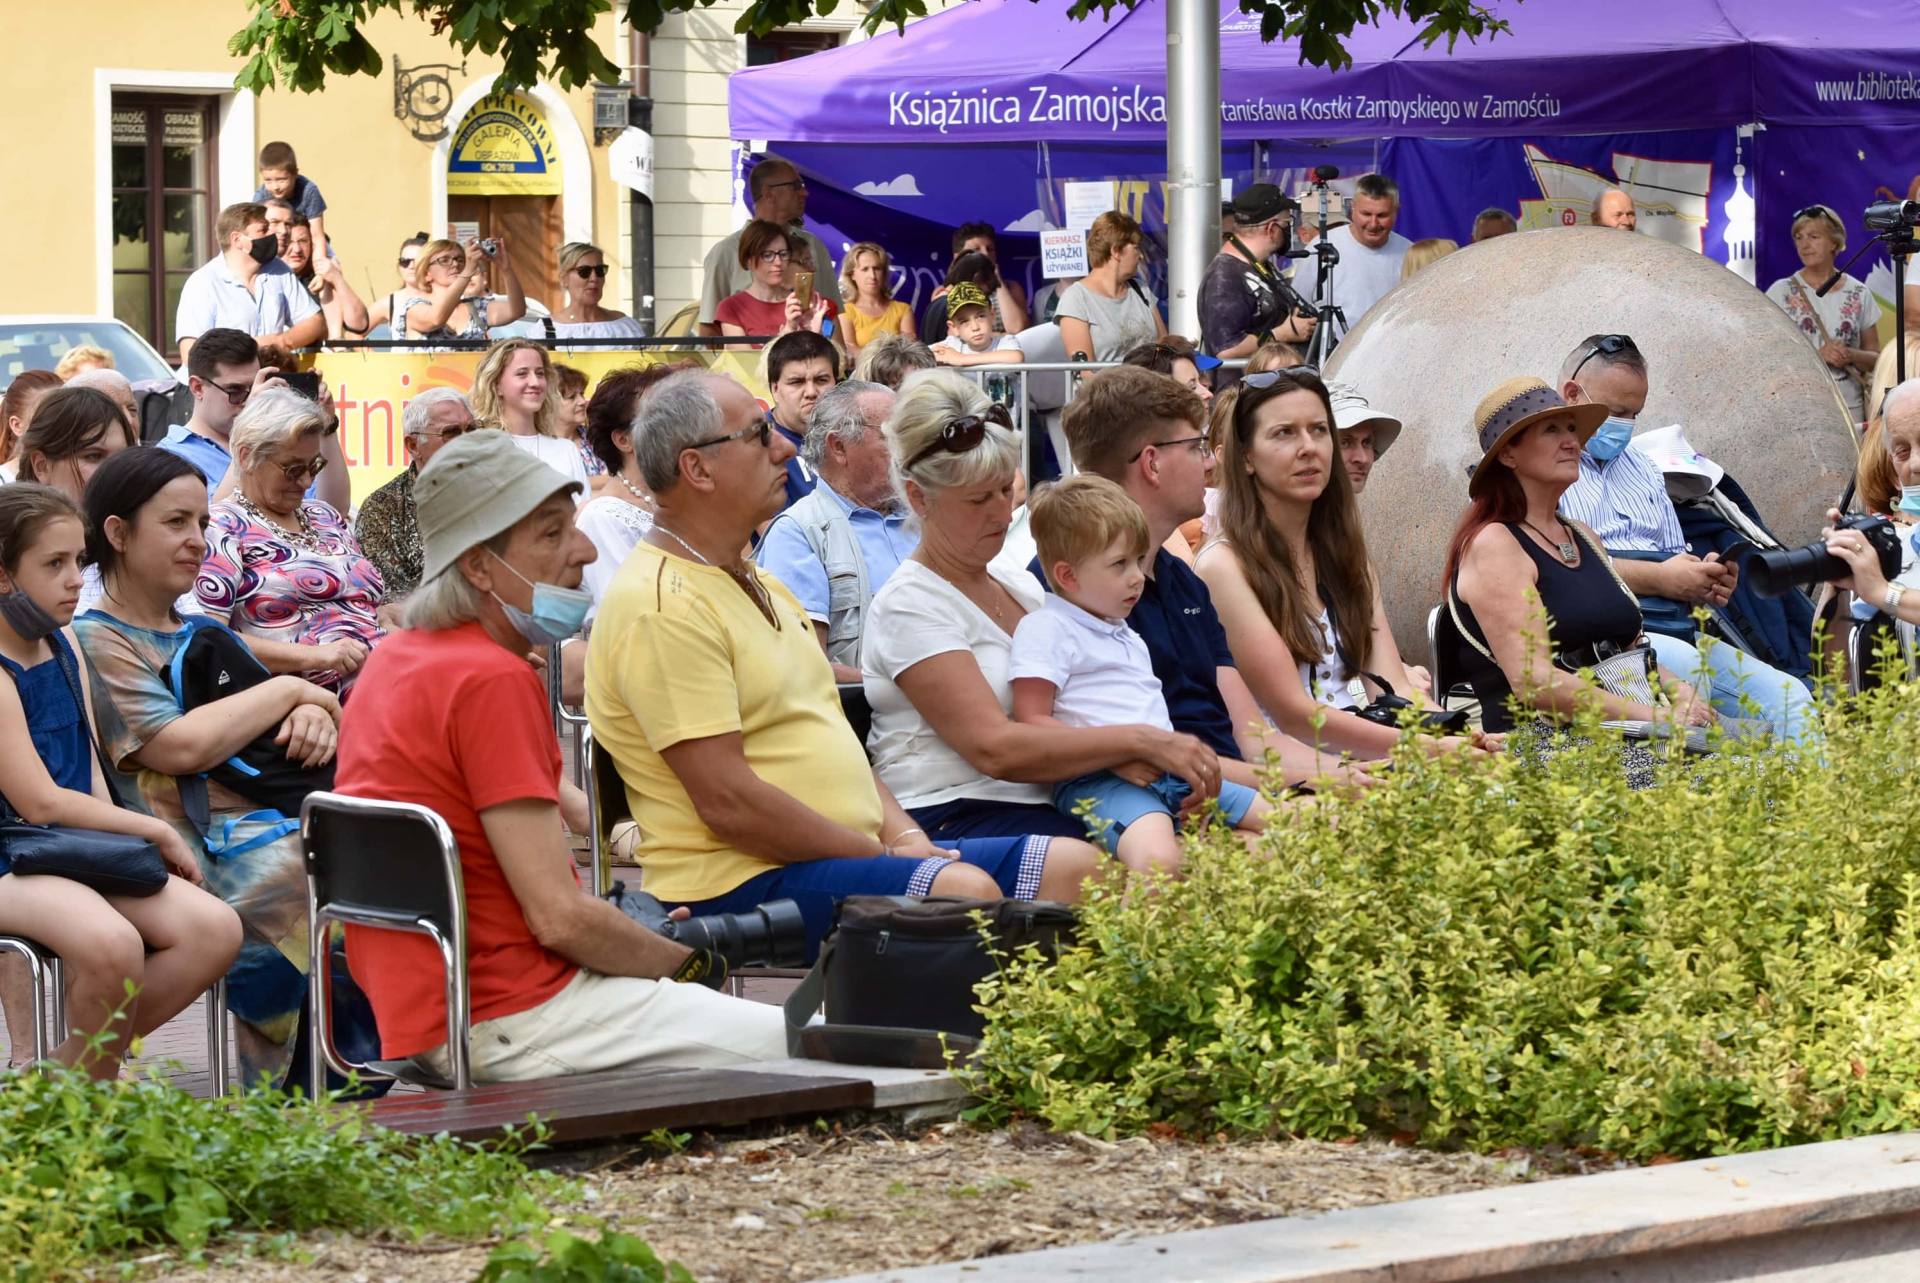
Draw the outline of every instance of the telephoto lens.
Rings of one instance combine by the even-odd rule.
[[[1749,550],[1741,560],[1740,572],[1761,596],[1778,597],[1793,589],[1844,579],[1851,571],[1846,562],[1827,551],[1824,539],[1818,539],[1800,548],[1781,550]],[[1901,572],[1902,558],[1899,533],[1887,519],[1869,516],[1854,516],[1839,521],[1834,529],[1859,531],[1876,552],[1883,575],[1890,580]]]
[[[730,970],[745,966],[797,967],[806,963],[806,935],[804,921],[795,901],[788,899],[768,902],[744,913],[723,913],[673,920],[664,904],[646,892],[628,889],[623,882],[615,882],[605,897],[629,917],[661,935],[695,949],[706,949],[723,959]]]

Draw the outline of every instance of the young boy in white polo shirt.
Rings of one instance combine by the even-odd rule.
[[[1090,473],[1038,489],[1029,499],[1030,524],[1041,563],[1054,590],[1041,609],[1024,617],[1014,631],[1010,669],[1014,717],[1019,721],[1083,727],[1146,724],[1172,730],[1167,707],[1145,643],[1125,622],[1142,591],[1151,542],[1144,513],[1119,485]],[[1071,816],[1090,800],[1096,840],[1135,872],[1178,873],[1182,861],[1175,819],[1190,790],[1185,781],[1171,774],[1152,776],[1137,766],[1121,774],[1105,770],[1055,785],[1052,804]],[[1242,832],[1260,832],[1272,807],[1251,788],[1223,780],[1217,802],[1227,822]]]

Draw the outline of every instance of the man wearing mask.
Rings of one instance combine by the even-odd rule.
[[[805,240],[810,247],[817,292],[837,297],[834,260],[826,244],[803,227],[808,188],[798,171],[787,161],[769,157],[761,160],[748,174],[748,185],[755,217],[788,229],[791,237]],[[696,321],[699,334],[718,337],[721,332],[716,312],[722,300],[748,287],[752,280],[752,271],[739,265],[738,244],[742,229],[738,229],[711,247],[705,256],[702,274],[703,287]]]
[[[1221,359],[1245,358],[1270,338],[1303,345],[1313,334],[1315,316],[1269,260],[1291,248],[1291,219],[1296,206],[1272,183],[1256,183],[1242,190],[1232,202],[1231,233],[1202,278],[1198,308],[1204,348]],[[1232,381],[1223,370],[1223,382]]]
[[[265,206],[245,201],[223,208],[215,224],[215,240],[222,248],[220,254],[194,272],[183,285],[176,313],[176,331],[182,363],[199,336],[214,328],[233,329],[252,336],[258,342],[295,350],[318,342],[325,336],[325,319],[317,303],[288,266],[278,259],[280,243],[269,226]]]
[[[1727,717],[1749,717],[1748,699],[1777,736],[1800,739],[1811,730],[1811,699],[1802,682],[1723,642],[1716,641],[1701,658],[1687,615],[1695,606],[1722,607],[1730,601],[1738,570],[1712,553],[1705,559],[1690,554],[1661,468],[1648,456],[1628,446],[1648,395],[1648,367],[1643,355],[1626,335],[1593,335],[1579,343],[1562,363],[1559,384],[1567,403],[1591,402],[1606,406],[1610,416],[1588,441],[1579,460],[1580,477],[1561,499],[1561,514],[1592,529],[1612,556],[1615,571],[1665,632],[1649,626],[1647,634],[1660,664],[1701,690],[1710,682],[1715,709]]]

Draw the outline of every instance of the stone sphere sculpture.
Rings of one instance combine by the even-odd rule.
[[[1480,397],[1507,378],[1531,374],[1555,385],[1563,357],[1587,335],[1629,334],[1648,360],[1650,390],[1639,431],[1681,423],[1695,448],[1718,463],[1745,489],[1775,533],[1791,547],[1813,539],[1855,469],[1856,453],[1847,412],[1815,350],[1775,304],[1727,268],[1703,256],[1650,237],[1611,229],[1583,227],[1523,232],[1467,246],[1417,273],[1359,318],[1328,364],[1327,377],[1354,385],[1374,407],[1402,418],[1406,428],[1374,470],[1360,502],[1369,547],[1396,639],[1410,662],[1427,663],[1425,615],[1438,602],[1447,541],[1467,503],[1467,468],[1480,459],[1470,417]]]

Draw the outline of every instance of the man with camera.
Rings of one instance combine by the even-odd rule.
[[[438,451],[416,478],[414,497],[425,558],[421,586],[406,602],[404,623],[369,656],[342,724],[335,788],[349,795],[427,805],[448,823],[458,843],[467,911],[472,1071],[477,1082],[538,1079],[626,1066],[716,1067],[785,1055],[784,1023],[778,1008],[717,994],[725,962],[646,928],[580,888],[559,808],[562,761],[545,688],[527,655],[579,630],[590,598],[577,587],[595,548],[574,524],[573,483],[492,429],[465,434]],[[348,927],[348,962],[374,1007],[384,1058],[411,1058],[438,1073],[447,1073],[444,992],[438,951],[417,934]]]
[[[1659,663],[1698,689],[1710,682],[1715,710],[1728,717],[1750,717],[1749,702],[1777,737],[1800,739],[1811,730],[1811,697],[1801,681],[1720,640],[1707,647],[1704,659],[1697,647],[1691,611],[1697,606],[1725,607],[1739,578],[1736,566],[1711,553],[1703,559],[1690,553],[1661,468],[1646,455],[1628,446],[1648,396],[1648,367],[1644,356],[1627,335],[1592,335],[1576,346],[1562,364],[1559,381],[1563,398],[1570,404],[1589,402],[1607,407],[1609,417],[1587,442],[1579,459],[1579,477],[1561,499],[1561,513],[1591,528],[1611,554],[1617,575],[1639,599],[1647,619],[1647,635]]]
[[[1275,254],[1285,254],[1292,245],[1291,217],[1297,206],[1272,183],[1256,183],[1241,191],[1232,202],[1231,232],[1217,257],[1209,264],[1200,288],[1198,311],[1205,349],[1224,359],[1246,358],[1269,338],[1300,344],[1311,338],[1317,319],[1270,261]]]

